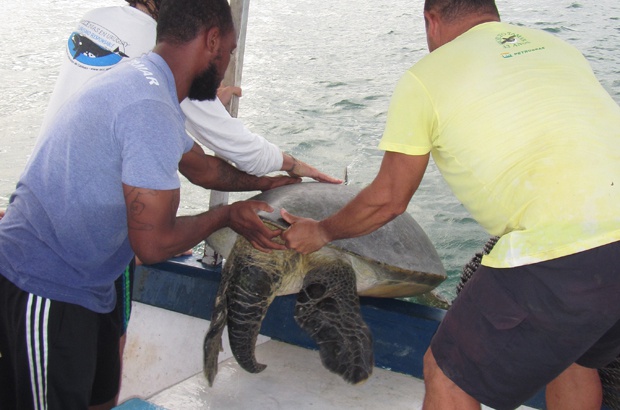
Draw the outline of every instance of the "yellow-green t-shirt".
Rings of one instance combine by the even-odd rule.
[[[435,162],[454,193],[474,217],[490,234],[502,236],[491,253],[483,258],[483,265],[495,267],[518,266],[557,258],[620,240],[620,109],[595,78],[588,63],[575,48],[545,32],[496,22],[480,24],[426,56],[403,75],[394,92],[380,149],[412,155],[431,153]]]

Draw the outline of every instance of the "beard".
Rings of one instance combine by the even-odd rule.
[[[222,79],[219,75],[216,65],[212,62],[207,69],[202,72],[199,76],[194,79],[189,89],[188,98],[191,100],[197,100],[201,101],[208,100],[213,100],[216,98],[218,89]]]

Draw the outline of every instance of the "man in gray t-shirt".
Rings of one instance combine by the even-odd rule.
[[[0,228],[0,403],[14,403],[15,408],[30,409],[46,403],[49,408],[84,408],[109,401],[118,392],[118,380],[94,382],[101,374],[118,374],[118,337],[111,328],[108,316],[115,303],[114,281],[135,255],[148,264],[166,259],[195,245],[215,230],[228,226],[245,236],[260,250],[285,249],[271,240],[281,232],[267,229],[256,215],[257,210],[272,211],[267,204],[255,201],[239,202],[194,216],[176,217],[180,194],[179,170],[192,181],[216,189],[239,190],[267,189],[300,180],[287,177],[260,178],[241,173],[221,160],[207,156],[186,134],[179,102],[187,97],[198,100],[213,99],[237,42],[227,0],[176,0],[162,3],[157,45],[151,53],[130,62],[121,64],[90,82],[62,107],[39,141],[11,199]]]

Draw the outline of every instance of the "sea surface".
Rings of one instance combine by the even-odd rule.
[[[337,1],[319,0],[251,0],[246,45],[239,116],[251,130],[264,136],[286,151],[326,172],[341,177],[347,168],[350,184],[362,187],[370,183],[379,169],[382,153],[376,148],[382,134],[391,92],[402,73],[427,53],[422,12],[424,1],[352,0]],[[62,0],[0,0],[3,18],[0,27],[0,207],[5,207],[34,145],[49,97],[52,91],[67,38],[81,16],[91,8],[126,4],[119,0],[92,0],[85,2]],[[553,33],[579,48],[589,60],[600,81],[616,101],[620,103],[620,2],[613,0],[586,1],[554,0],[539,1],[529,0],[498,0],[502,21],[538,28]],[[438,290],[442,295],[451,300],[463,265],[482,247],[488,237],[447,188],[433,163],[407,209],[426,231],[436,247],[450,277]],[[203,212],[208,206],[209,192],[183,181],[180,215]],[[249,197],[248,193],[231,195],[232,201]]]

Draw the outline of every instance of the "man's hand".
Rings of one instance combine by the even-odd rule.
[[[291,177],[308,177],[320,182],[332,183],[339,184],[343,182],[342,180],[328,175],[321,172],[312,166],[297,159],[289,154],[283,153],[283,165],[281,170],[286,171]]]
[[[225,106],[229,104],[233,96],[242,97],[242,89],[237,86],[224,86],[217,89],[217,96],[220,100],[223,105]]]
[[[313,219],[300,217],[293,215],[282,208],[281,215],[285,221],[292,225],[281,234],[287,248],[292,249],[302,254],[308,254],[320,249],[330,241],[326,233],[322,228],[319,222]]]
[[[273,208],[264,202],[251,200],[247,200],[234,203],[230,205],[229,216],[229,227],[239,234],[243,236],[258,250],[269,253],[273,250],[287,250],[284,245],[274,242],[272,239],[278,236],[283,232],[280,229],[272,230],[265,226],[257,214],[258,211],[273,212]]]

